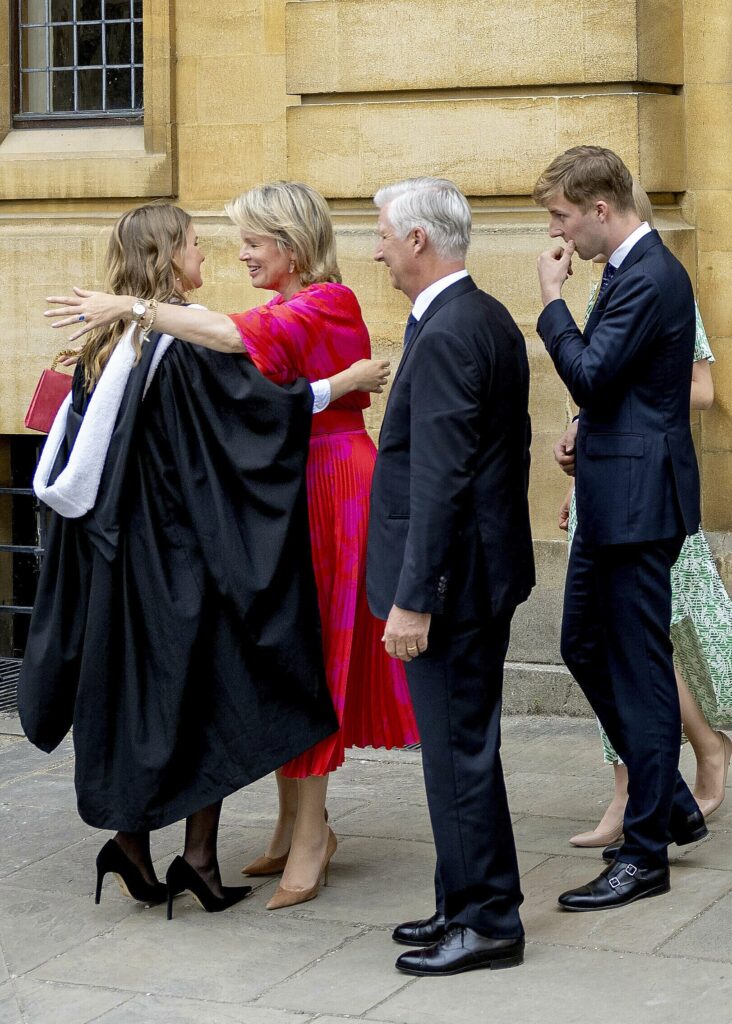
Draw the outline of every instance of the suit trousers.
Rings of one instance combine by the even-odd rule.
[[[448,923],[467,926],[491,938],[516,938],[524,934],[518,911],[522,901],[517,860],[500,756],[500,721],[504,662],[509,641],[511,613],[490,619],[483,610],[474,586],[461,591],[461,609],[452,608],[447,600],[445,614],[433,616],[428,650],[405,666],[421,741],[426,792],[437,857],[436,880],[436,909],[444,912]]]
[[[572,543],[566,581],[561,646],[564,661],[582,689],[628,770],[628,799],[624,824],[624,843],[618,857],[621,861],[645,868],[666,866],[669,828],[699,808],[678,770],[681,734],[680,710],[670,642],[671,599],[670,568],[677,558],[684,539],[684,534],[669,539],[629,545],[591,545],[582,540],[581,523]]]

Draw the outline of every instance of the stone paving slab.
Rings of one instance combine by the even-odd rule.
[[[94,1024],[309,1024],[315,1015],[294,1013],[263,1008],[256,1008],[249,1005],[237,1006],[157,996],[135,996],[116,1008],[94,1019]]]
[[[732,870],[732,829],[726,830],[712,830],[713,821],[709,821],[709,825],[713,841],[706,841],[682,848],[671,847],[669,852],[672,862],[683,861],[688,867],[718,869],[727,871]]]
[[[64,893],[31,892],[0,885],[0,941],[9,970],[14,975],[23,974],[77,946],[106,932],[120,921],[129,916],[137,918],[150,912],[132,900],[107,902],[97,908],[89,898],[82,898]]]
[[[271,914],[264,906],[279,879],[256,879],[252,896],[223,915],[205,915],[187,894],[176,899],[174,921],[166,922],[164,907],[146,909],[126,898],[108,875],[100,907],[93,904],[96,853],[109,836],[80,823],[74,806],[72,745],[68,739],[49,757],[0,726],[0,1024],[343,1024],[356,1020],[395,1024],[585,1024],[602,1008],[624,1024],[688,1024],[690,1007],[703,1007],[703,1019],[732,1023],[732,797],[710,821],[711,839],[672,851],[672,893],[606,914],[567,914],[557,910],[556,897],[563,888],[584,882],[601,869],[600,851],[573,849],[566,841],[574,832],[594,826],[611,793],[613,773],[601,764],[596,729],[592,720],[509,718],[504,724],[504,758],[525,896],[523,915],[529,941],[525,966],[507,972],[478,971],[450,979],[414,979],[396,972],[393,964],[401,949],[389,939],[395,922],[431,912],[434,860],[418,752],[356,750],[334,776],[328,797],[329,816],[339,840],[328,887],[311,903]],[[224,881],[242,884],[241,865],[263,852],[276,811],[276,786],[270,777],[225,801],[219,847]],[[152,835],[153,858],[160,875],[184,842],[181,822]],[[682,751],[682,768],[693,781],[693,757]]]
[[[426,807],[426,797],[422,796],[420,800],[410,800],[399,795],[391,800],[381,809],[377,819],[375,819],[371,804],[365,803],[338,818],[337,822],[339,835],[394,839],[407,839],[411,841],[420,841],[432,844],[432,833]]]
[[[128,994],[91,986],[67,986],[25,978],[17,978],[13,984],[0,988],[0,1021],[4,1024],[22,1024],[27,1021],[49,1024],[90,1024],[129,999]]]
[[[46,808],[18,803],[7,803],[0,801],[0,834],[2,838],[2,855],[0,861],[0,879],[21,868],[89,837],[94,832],[78,818],[75,808],[75,801],[65,808]]]
[[[463,974],[456,985],[456,978],[418,979],[366,1014],[367,1020],[404,1024],[463,1024],[467,1021],[494,1024],[586,1024],[597,1019],[637,1024],[679,1024],[689,1020],[728,1021],[732,996],[732,966],[589,950],[528,944],[525,963],[520,968],[498,971],[477,971]]]
[[[680,929],[673,938],[661,946],[659,952],[665,955],[700,958],[718,961],[729,961],[732,954],[732,892],[717,901],[702,914]],[[729,1017],[732,1021],[732,1002],[729,1008]]]
[[[581,947],[600,947],[638,953],[651,953],[685,924],[732,890],[732,872],[710,870],[698,871],[679,864],[672,869],[672,888],[669,894],[643,900],[621,909],[606,912],[572,913],[561,910],[555,901],[561,892],[585,883],[599,874],[603,867],[601,860],[593,867],[583,860],[571,857],[554,857],[544,862],[523,878],[525,902],[522,914],[527,934],[534,940]]]
[[[344,1014],[357,1017],[383,1001],[408,984],[411,979],[395,970],[384,970],[384,965],[395,958],[400,949],[391,941],[391,928],[373,931],[366,931],[306,968],[298,974],[271,989],[259,999],[258,1004],[292,1010]]]
[[[69,770],[73,770],[73,751],[65,745],[49,755],[33,747],[22,737],[1,735],[0,756],[0,797],[6,784],[20,778],[25,778],[37,772],[43,773],[66,766]],[[0,719],[0,730],[5,726]]]
[[[142,994],[167,995],[235,1004],[246,1003],[359,931],[352,925],[259,914],[248,900],[227,911],[223,928],[220,915],[203,913],[189,896],[177,898],[174,921],[166,921],[164,905],[147,910],[144,929],[136,919],[127,919],[107,932],[47,962],[34,973],[36,978],[81,984],[93,974],[95,984]]]

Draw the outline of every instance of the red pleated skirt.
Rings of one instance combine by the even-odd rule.
[[[419,741],[402,662],[387,656],[381,639],[385,624],[372,615],[367,605],[365,580],[366,546],[370,492],[376,449],[363,426],[362,413],[328,410],[314,417],[307,471],[308,496],[312,551],[322,627],[326,676],[341,729],[282,767],[284,775],[294,778],[328,774],[344,762],[346,748],[370,746],[392,748]]]

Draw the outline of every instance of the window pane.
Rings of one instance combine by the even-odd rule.
[[[45,113],[47,109],[47,99],[46,90],[47,76],[45,71],[21,75],[21,113]]]
[[[50,0],[50,18],[51,22],[68,22],[73,21],[73,0]]]
[[[78,97],[77,110],[82,111],[103,110],[102,87],[102,70],[80,70],[77,75],[78,89]]]
[[[20,8],[20,12],[21,24],[38,23],[45,23],[46,17],[45,0],[22,0]]]
[[[47,28],[22,29],[21,50],[22,69],[37,68],[45,68],[47,64],[46,43]]]
[[[12,0],[20,17],[16,55],[20,114],[93,113],[143,111],[143,0]]]
[[[131,108],[131,71],[127,69],[112,68],[107,70],[107,109],[115,110]]]
[[[69,112],[74,110],[74,80],[73,71],[51,72],[51,108],[53,112]]]
[[[102,16],[101,5],[101,0],[77,0],[77,19],[81,21],[94,20],[100,20]]]
[[[77,39],[78,51],[77,59],[80,66],[88,66],[102,63],[102,25],[82,25],[78,27],[78,35]]]
[[[73,26],[69,25],[64,27],[55,27],[50,29],[51,39],[51,65],[54,67],[68,67],[73,66],[74,62],[73,39]]]
[[[130,22],[109,24],[106,29],[106,64],[131,64],[131,35]]]
[[[106,0],[105,16],[107,20],[124,18],[128,19],[131,17],[130,4],[130,0]]]

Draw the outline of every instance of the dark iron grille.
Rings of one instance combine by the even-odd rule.
[[[10,447],[7,479],[0,486],[0,569],[2,585],[0,592],[0,659],[14,660],[22,656],[26,643],[41,564],[46,543],[48,519],[48,509],[39,502],[29,485],[37,463],[41,441],[37,437],[21,436],[2,439]]]
[[[142,116],[143,101],[142,0],[18,0],[18,98],[17,121],[80,120]]]
[[[22,663],[20,659],[8,658],[0,658],[0,714],[15,714],[17,710],[17,691],[19,674]]]

